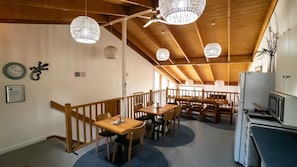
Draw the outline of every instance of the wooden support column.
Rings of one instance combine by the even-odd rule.
[[[126,77],[127,79],[126,64],[127,66],[126,59],[126,55],[127,37],[127,18],[124,18],[122,21],[122,93],[123,99],[122,108],[120,113],[121,113],[120,115],[124,116],[128,116],[127,109],[127,94],[126,96],[127,88],[127,84]]]

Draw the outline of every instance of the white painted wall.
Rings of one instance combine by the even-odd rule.
[[[271,26],[273,31],[276,32],[275,19],[275,14],[277,15],[278,19],[279,32],[280,36],[281,36],[290,29],[297,25],[297,21],[296,17],[297,13],[296,7],[297,9],[297,1],[295,0],[279,0],[275,9],[274,14],[271,18],[270,23]],[[261,55],[263,56],[255,57],[249,71],[254,71],[256,66],[262,66],[263,73],[268,71],[270,57],[267,55]],[[268,34],[268,30],[267,28],[264,36],[258,49],[257,50],[259,51],[263,49],[261,48],[267,48],[267,44],[266,39]],[[278,56],[282,56],[280,55],[275,55]]]
[[[103,55],[104,46],[113,45],[119,49],[119,54],[121,54],[121,40],[119,40],[102,27],[101,30],[101,37],[97,43],[90,45],[77,43],[71,37],[68,25],[0,24],[0,67],[2,68],[6,63],[16,61],[22,63],[27,67],[28,73],[24,79],[18,80],[11,80],[5,77],[1,71],[0,78],[0,154],[41,140],[50,135],[58,135],[65,136],[65,122],[64,114],[50,108],[50,100],[53,100],[61,104],[70,103],[74,105],[114,98],[122,96],[122,60],[120,55],[117,59],[105,59]],[[127,47],[127,95],[131,95],[134,91],[148,91],[153,88],[154,72],[153,66],[143,58],[131,49]],[[25,85],[26,101],[18,103],[6,104],[4,85],[18,85],[16,84]],[[42,72],[40,81],[32,81],[29,76],[31,71],[28,67],[37,66],[39,61],[45,63],[49,63],[49,70]],[[74,77],[74,72],[86,72],[86,77]]]

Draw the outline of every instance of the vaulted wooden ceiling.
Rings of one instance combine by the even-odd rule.
[[[215,80],[224,80],[226,85],[237,85],[240,72],[247,71],[253,59],[273,11],[278,0],[206,0],[206,7],[202,15],[196,22],[185,25],[169,25],[162,23],[153,23],[146,28],[142,28],[153,14],[153,9],[158,6],[158,0],[49,0],[0,0],[0,22],[5,23],[23,23],[46,24],[70,24],[74,17],[85,15],[85,7],[87,1],[87,15],[96,20],[99,24],[121,39],[122,25],[122,19],[127,18],[127,31],[128,45],[150,62],[160,71],[179,84],[184,84],[189,78],[197,84],[214,84]],[[221,57],[210,59],[205,58],[203,50],[206,44],[211,42],[216,42],[220,44],[222,49]],[[159,47],[166,47],[170,52],[170,60],[162,62],[157,61],[155,54]]]

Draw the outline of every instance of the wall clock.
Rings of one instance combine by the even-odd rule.
[[[8,78],[10,79],[17,80],[23,78],[25,76],[26,76],[27,71],[26,67],[22,64],[17,62],[12,62],[5,64],[2,70],[3,74]]]

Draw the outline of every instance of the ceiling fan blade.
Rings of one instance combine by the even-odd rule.
[[[171,24],[166,21],[167,20],[160,19],[156,19],[155,22],[158,22],[163,23],[169,25]]]
[[[147,28],[148,26],[154,22],[154,20],[149,20],[143,27],[143,28]]]
[[[162,17],[162,15],[160,13],[156,15],[156,19],[157,18],[161,19]]]
[[[149,20],[151,19],[151,17],[139,15],[138,17],[137,15],[137,17]]]

